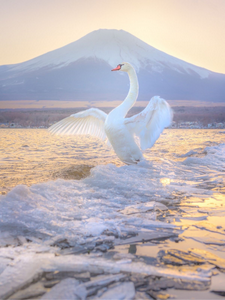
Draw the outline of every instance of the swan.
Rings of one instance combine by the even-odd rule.
[[[136,164],[144,159],[141,151],[152,147],[165,127],[167,127],[171,124],[173,116],[172,111],[168,103],[163,99],[158,96],[154,96],[149,102],[145,109],[139,113],[129,118],[125,118],[127,113],[135,103],[138,95],[139,86],[137,76],[133,66],[129,63],[123,62],[111,71],[120,71],[127,72],[130,82],[130,88],[127,96],[123,102],[117,107],[112,110],[108,115],[104,112],[96,108],[92,108],[79,112],[68,117],[51,126],[48,130],[54,134],[70,135],[87,134],[94,136],[104,141],[113,148],[120,160],[126,164]],[[135,136],[139,137],[140,143],[140,149],[135,140]]]

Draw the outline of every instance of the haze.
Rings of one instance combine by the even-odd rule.
[[[0,0],[1,7],[0,14],[1,41],[0,54],[0,65],[17,63],[22,62],[75,41],[88,33],[99,28],[107,28],[122,29],[127,31],[156,48],[193,64],[203,67],[216,72],[225,73],[225,62],[224,58],[225,48],[225,0],[122,0],[87,0],[83,1],[73,0],[19,0],[10,0],[6,1]]]

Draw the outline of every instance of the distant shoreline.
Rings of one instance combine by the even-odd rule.
[[[67,117],[80,111],[85,110],[91,107],[96,107],[108,114],[113,108],[118,106],[122,101],[104,102],[78,102],[66,101],[64,102],[60,101],[59,102],[51,101],[3,101],[9,104],[18,103],[17,107],[9,108],[10,106],[3,108],[2,107],[3,102],[0,100],[0,128],[8,127],[13,128],[17,127],[24,128],[47,128],[53,124]],[[225,128],[225,103],[217,103],[212,105],[212,102],[179,101],[168,101],[172,108],[174,115],[172,128]],[[141,112],[147,104],[147,101],[138,101],[135,106],[131,108],[126,117],[130,117]],[[44,102],[46,104],[51,103],[53,107],[42,106]],[[23,103],[27,102],[27,108],[24,108]],[[63,104],[63,108],[59,106]],[[71,107],[73,103],[75,107]],[[194,102],[195,106],[191,105]],[[185,103],[190,105],[185,105]]]
[[[220,128],[213,127],[209,128],[205,127],[193,127],[195,128],[187,127],[172,127],[166,128],[163,130],[169,129],[175,130],[174,129],[182,130],[180,129],[184,130],[182,129],[189,130],[200,130],[198,129],[205,130],[221,130],[225,129],[225,126]],[[0,127],[0,131],[2,129],[8,129],[6,130],[13,129],[37,129],[42,130],[40,129],[45,130],[49,128],[47,127]],[[224,132],[225,134],[225,131]]]
[[[124,100],[106,101],[70,101],[48,100],[2,100],[0,103],[0,110],[5,109],[44,109],[77,108],[81,108],[100,107],[98,108],[105,107],[116,107]],[[173,107],[174,106],[181,106],[190,107],[188,106],[197,107],[216,107],[221,106],[225,107],[225,102],[214,102],[187,100],[167,100],[169,104]],[[150,99],[147,101],[136,101],[135,107],[146,107]]]

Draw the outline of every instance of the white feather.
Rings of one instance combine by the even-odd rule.
[[[144,150],[152,147],[157,139],[158,139],[164,128],[170,126],[173,116],[172,110],[166,101],[158,96],[154,96],[150,101],[146,108],[140,113],[124,120],[124,123],[127,127],[131,134],[134,134],[139,137],[140,141],[141,149]]]
[[[49,131],[54,134],[67,135],[86,135],[88,134],[96,137],[102,140],[106,140],[106,134],[104,128],[105,121],[107,116],[107,114],[100,110],[96,108],[93,108],[74,114],[64,119],[53,125],[49,128]]]

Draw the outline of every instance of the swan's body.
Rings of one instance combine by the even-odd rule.
[[[125,164],[135,164],[144,158],[143,157],[142,153],[135,141],[134,135],[138,136],[140,140],[140,145],[142,150],[152,147],[160,135],[164,128],[170,126],[172,119],[172,112],[168,103],[163,99],[157,96],[152,98],[146,108],[140,113],[129,118],[125,118],[127,113],[135,103],[138,95],[138,82],[136,73],[133,67],[128,63],[123,63],[111,71],[119,70],[127,72],[130,80],[130,89],[126,98],[120,105],[111,111],[108,115],[99,109],[93,108],[74,114],[69,117],[64,119],[50,127],[49,129],[52,133],[68,135],[69,134],[75,135],[80,134],[89,134],[97,137],[103,140],[108,140],[108,145],[111,145],[118,156]]]

